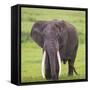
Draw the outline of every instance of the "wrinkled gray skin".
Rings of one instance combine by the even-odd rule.
[[[62,20],[62,21],[57,20],[54,20],[50,21],[37,21],[33,26],[31,32],[31,36],[36,43],[42,48],[46,51],[45,67],[45,75],[46,79],[54,80],[58,80],[59,74],[59,66],[57,58],[57,54],[56,53],[58,49],[61,57],[61,59],[64,64],[68,61],[68,76],[73,75],[74,69],[73,69],[76,56],[78,45],[78,39],[76,31],[74,26],[67,22]]]

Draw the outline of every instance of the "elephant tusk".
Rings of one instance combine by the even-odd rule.
[[[42,75],[44,79],[45,77],[45,64],[44,66],[45,63],[46,51],[44,51],[42,59]]]
[[[61,73],[61,60],[59,51],[57,51],[57,55],[59,66],[59,77]]]

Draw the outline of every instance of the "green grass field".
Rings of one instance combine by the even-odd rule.
[[[79,76],[74,75],[73,77],[68,77],[68,64],[65,64],[65,66],[62,62],[62,68],[61,77],[60,75],[59,80],[68,80],[81,79],[85,79],[86,75],[85,77],[85,56],[86,58],[85,53],[85,13],[84,11],[80,11],[64,10],[59,10],[43,9],[27,8],[22,8],[21,11],[22,15],[21,13],[21,32],[22,30],[21,37],[21,82],[31,82],[38,81],[42,81],[46,80],[42,78],[41,71],[41,64],[42,60],[41,62],[42,54],[42,49],[31,39],[30,34],[32,26],[36,21],[41,20],[51,20],[55,19],[62,20],[62,19],[67,21],[74,25],[76,28],[78,33],[79,39],[79,46],[76,59],[75,63],[75,67],[77,71],[79,74]]]

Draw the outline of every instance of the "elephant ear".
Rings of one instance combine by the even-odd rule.
[[[31,30],[31,36],[34,41],[42,48],[43,48],[44,41],[43,38],[43,30],[46,25],[46,21],[39,21],[37,22],[33,25],[33,26]]]
[[[60,48],[64,47],[65,44],[67,39],[67,29],[66,31],[67,28],[66,23],[63,19],[62,21],[55,21],[55,24],[58,29],[58,40],[60,44]]]

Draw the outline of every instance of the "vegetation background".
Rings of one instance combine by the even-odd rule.
[[[67,75],[68,69],[68,63],[64,65],[65,64],[62,64],[62,68],[61,77],[60,75],[59,80],[70,80],[81,79],[85,79],[86,76],[85,75],[86,71],[85,66],[86,68],[85,64],[86,60],[85,52],[86,46],[85,41],[86,43],[85,38],[86,32],[85,25],[86,27],[85,20],[85,15],[86,15],[85,11],[81,11],[65,10],[59,10],[53,9],[55,10],[49,9],[45,9],[29,8],[25,8],[25,7],[21,9],[21,82],[33,82],[46,81],[46,80],[42,78],[41,70],[41,66],[42,50],[32,39],[30,36],[30,34],[32,26],[36,21],[41,20],[51,20],[56,19],[61,20],[65,20],[69,22],[75,26],[77,30],[79,38],[79,45],[77,55],[75,62],[75,67],[77,71],[79,74],[79,76],[76,76],[74,73],[74,76],[68,77],[68,73]]]

